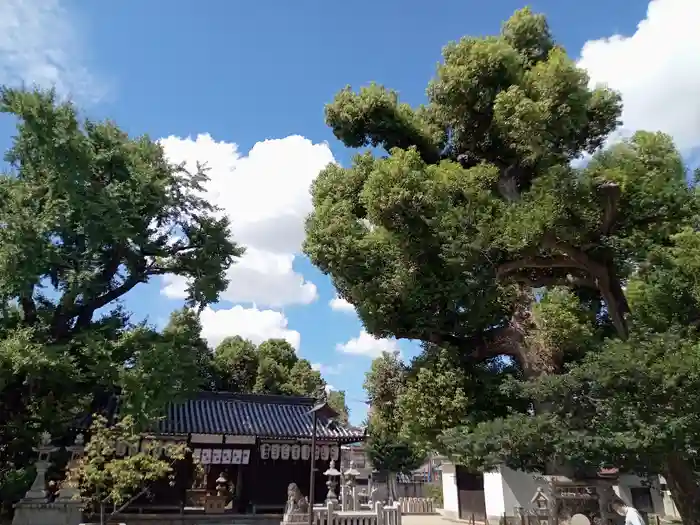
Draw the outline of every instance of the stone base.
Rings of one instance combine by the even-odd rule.
[[[282,521],[281,520],[281,525],[304,525],[308,524],[309,520],[309,513],[291,513],[289,514],[285,514]]]
[[[79,525],[83,520],[82,503],[78,501],[58,502],[48,503],[44,501],[24,499],[16,504],[12,525]]]

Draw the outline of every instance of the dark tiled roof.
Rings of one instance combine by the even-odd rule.
[[[313,417],[310,411],[314,406],[315,401],[311,398],[273,395],[238,394],[226,392],[202,392],[192,399],[179,403],[173,403],[168,407],[165,417],[159,421],[153,430],[161,434],[223,434],[272,438],[311,438],[313,427]],[[317,417],[317,439],[337,440],[348,443],[364,440],[364,431],[359,429],[344,427],[332,420],[333,410],[319,410]]]

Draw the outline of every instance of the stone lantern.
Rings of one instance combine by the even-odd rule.
[[[347,497],[349,494],[352,505],[352,509],[346,509],[346,497],[343,498],[343,510],[359,510],[359,503],[357,495],[357,485],[356,481],[360,473],[354,466],[354,461],[350,461],[348,469],[344,473],[346,489],[344,493]]]
[[[229,495],[228,481],[225,476],[223,471],[216,480],[216,488],[217,496],[226,497]]]
[[[328,490],[326,498],[326,502],[338,503],[338,498],[334,490],[337,483],[334,478],[338,478],[341,474],[335,467],[335,461],[331,460],[329,467],[323,474],[328,477],[328,481],[326,483]]]
[[[66,447],[66,450],[71,454],[66,469],[68,473],[68,478],[63,483],[60,489],[59,496],[59,500],[64,501],[77,499],[79,493],[79,489],[73,481],[69,479],[70,477],[71,470],[76,467],[81,457],[83,456],[85,448],[84,438],[83,434],[79,433],[75,437],[73,445]]]
[[[52,445],[52,437],[47,431],[41,434],[41,440],[39,446],[32,449],[39,455],[35,464],[36,472],[36,476],[32,485],[25,497],[27,499],[39,499],[44,500],[48,497],[48,493],[46,489],[46,473],[50,464],[50,455],[59,449]]]

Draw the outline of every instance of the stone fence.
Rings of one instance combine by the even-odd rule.
[[[432,514],[436,513],[435,506],[433,498],[425,498],[411,497],[409,498],[399,498],[399,504],[402,514]]]
[[[352,511],[343,511],[338,509],[336,504],[330,502],[325,506],[314,506],[313,511],[314,520],[313,521],[314,525],[401,525],[402,521],[402,516],[401,507],[398,502],[386,507],[380,502],[375,503],[374,508],[370,510]]]

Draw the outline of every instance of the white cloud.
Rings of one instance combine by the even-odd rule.
[[[352,338],[345,343],[339,344],[335,347],[338,351],[349,354],[364,355],[374,358],[380,355],[384,352],[399,352],[400,348],[396,340],[390,339],[375,338],[364,330],[362,330],[357,338]]]
[[[326,365],[319,363],[312,363],[311,365],[312,369],[318,371],[324,375],[337,375],[341,373],[342,367],[341,365]]]
[[[257,344],[271,338],[286,339],[295,349],[299,348],[301,336],[299,332],[288,328],[288,321],[283,313],[272,310],[260,310],[256,308],[247,308],[237,305],[229,309],[212,310],[209,306],[203,310],[200,317],[203,329],[203,335],[211,347],[215,347],[226,337],[238,335]]]
[[[25,84],[35,84],[44,87],[55,87],[58,93],[76,98],[99,98],[95,79],[85,67],[83,51],[85,47],[79,39],[75,19],[62,5],[61,0],[1,0],[0,5],[0,83],[12,85]]]
[[[586,42],[582,49],[579,65],[588,70],[592,83],[604,83],[622,94],[624,106],[622,135],[626,135],[640,129],[665,132],[673,136],[679,148],[686,152],[700,145],[700,51],[700,33],[697,29],[697,21],[700,17],[700,2],[696,0],[654,0],[649,3],[646,18],[640,22],[635,33],[630,36],[615,35],[605,39]]]
[[[316,285],[304,280],[303,276],[294,272],[292,264],[295,257],[291,254],[278,254],[262,251],[252,247],[248,247],[245,255],[225,272],[231,284],[221,295],[221,299],[236,303],[245,303],[276,307],[292,304],[309,304],[318,297]],[[169,275],[164,277],[163,293],[168,297],[182,299],[186,297],[186,280],[179,276]]]
[[[330,393],[332,391],[336,390],[336,389],[333,385],[329,384],[326,384],[325,389],[326,393]]]
[[[355,312],[355,307],[350,303],[346,300],[337,295],[329,301],[329,305],[332,310],[342,312]]]
[[[312,209],[309,188],[319,171],[335,160],[327,144],[314,144],[309,140],[298,135],[256,143],[246,156],[242,155],[235,144],[215,141],[209,134],[201,134],[196,139],[169,137],[161,140],[167,156],[174,163],[185,162],[192,170],[198,161],[208,166],[210,179],[205,188],[207,198],[222,209],[231,221],[234,239],[247,247],[247,253],[226,272],[231,284],[221,297],[232,302],[274,307],[292,304],[308,304],[318,297],[316,286],[295,272],[292,265],[304,238],[304,220]],[[171,297],[182,298],[184,284],[180,279],[170,277],[165,280],[164,293]]]

